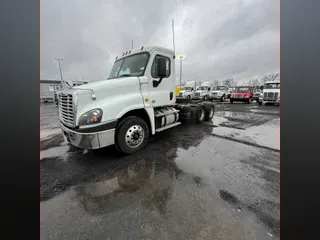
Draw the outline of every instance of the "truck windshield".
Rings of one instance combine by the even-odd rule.
[[[141,76],[143,75],[149,59],[149,53],[143,52],[145,53],[141,53],[126,57],[115,62],[111,71],[108,79],[120,78],[121,77]]]
[[[198,89],[201,90],[208,90],[208,87],[206,86],[202,86]]]
[[[217,86],[213,89],[216,90],[226,90],[226,87],[224,86]]]
[[[187,91],[191,91],[193,89],[190,87],[184,87],[183,90]]]
[[[265,84],[264,89],[280,89],[280,83],[267,83],[269,84]]]
[[[235,92],[249,92],[252,90],[248,87],[238,87],[240,88],[236,88]]]

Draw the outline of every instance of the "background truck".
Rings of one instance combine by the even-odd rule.
[[[280,81],[269,81],[264,84],[263,89],[262,95],[259,99],[258,101],[259,105],[261,105],[265,103],[271,103],[275,104],[280,105]]]
[[[219,100],[223,102],[227,97],[228,99],[229,91],[229,87],[224,85],[220,86],[217,86],[213,87],[211,92],[209,96],[209,99],[212,100]]]
[[[193,99],[196,89],[196,81],[188,81],[183,88],[179,93],[178,98],[182,98],[191,100],[192,99]]]
[[[253,90],[254,91],[253,87],[249,86],[238,86],[240,87],[236,87],[235,91],[232,94],[230,99],[230,103],[233,104],[233,102],[244,102],[249,104],[251,103],[253,99],[254,94]]]
[[[198,99],[198,100],[202,99],[207,101],[208,99],[209,101],[209,97],[210,91],[212,87],[212,83],[209,81],[205,82],[203,82],[200,87],[199,86],[194,95],[194,99]]]
[[[210,102],[182,99],[176,101],[175,90],[175,56],[173,50],[155,46],[150,46],[126,52],[117,58],[107,80],[87,84],[62,91],[59,95],[59,115],[62,130],[68,142],[76,147],[84,149],[96,149],[115,144],[116,148],[124,154],[129,154],[139,151],[147,144],[149,136],[161,131],[178,126],[184,121],[199,123],[209,121],[213,118],[215,108],[214,104]]]

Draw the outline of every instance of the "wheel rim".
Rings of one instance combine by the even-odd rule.
[[[202,107],[199,113],[199,121],[203,121],[205,116],[205,111]]]
[[[143,128],[139,125],[132,125],[127,131],[125,137],[125,141],[128,147],[133,148],[135,148],[141,145],[144,139],[145,134]]]

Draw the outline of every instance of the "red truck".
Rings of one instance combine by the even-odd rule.
[[[252,102],[254,93],[253,88],[254,87],[244,86],[239,86],[241,87],[236,87],[234,92],[232,94],[230,98],[230,103],[233,104],[233,102],[243,102],[248,103],[248,104]]]

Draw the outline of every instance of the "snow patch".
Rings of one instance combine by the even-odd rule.
[[[212,120],[212,123],[215,125],[219,125],[224,122],[226,122],[229,120],[223,117],[217,116],[215,115]]]
[[[54,136],[62,133],[61,129],[59,128],[53,128],[55,129],[50,129],[40,130],[40,139],[42,140],[50,138]]]

